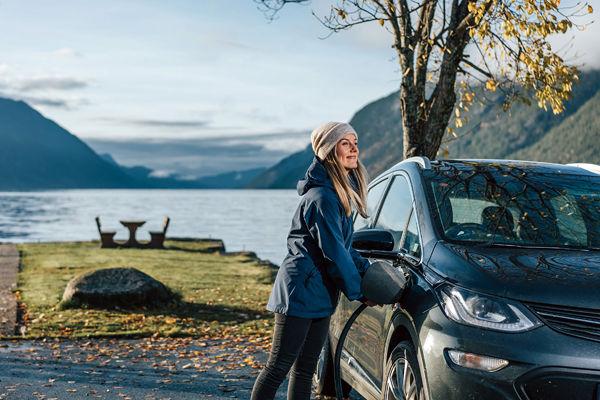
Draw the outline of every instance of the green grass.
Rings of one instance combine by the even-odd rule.
[[[260,263],[249,254],[220,254],[214,241],[166,241],[167,250],[111,249],[100,249],[98,242],[70,242],[19,244],[22,268],[18,278],[18,293],[24,313],[22,321],[26,328],[25,338],[55,337],[153,336],[173,337],[184,336],[215,338],[242,336],[260,341],[269,336],[272,328],[272,316],[264,308],[270,292],[274,269]],[[66,284],[76,275],[94,269],[125,266],[137,268],[165,284],[170,288],[181,295],[181,301],[164,307],[151,309],[63,309],[59,306]]]

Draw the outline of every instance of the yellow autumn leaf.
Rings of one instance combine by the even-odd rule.
[[[495,91],[497,87],[497,83],[492,79],[490,79],[486,81],[486,89],[487,89],[491,91]]]
[[[385,23],[384,19],[379,19],[379,24],[382,26],[384,26],[384,22]]]
[[[588,14],[589,12],[590,14],[593,13],[593,8],[592,6],[588,4],[587,7]]]

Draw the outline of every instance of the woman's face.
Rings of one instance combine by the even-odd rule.
[[[336,150],[336,155],[342,166],[347,170],[355,169],[358,168],[358,158],[359,152],[358,145],[358,141],[355,135],[350,132],[337,142],[335,150]]]

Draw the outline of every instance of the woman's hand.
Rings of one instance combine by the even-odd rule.
[[[378,305],[378,304],[370,300],[365,297],[361,300],[362,303],[368,305],[366,306],[372,307]]]

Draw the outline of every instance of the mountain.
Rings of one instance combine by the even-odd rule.
[[[24,102],[0,98],[0,171],[0,190],[58,189],[67,188],[111,188],[140,187],[139,183],[119,168],[104,160],[82,141],[54,122],[46,118]]]
[[[467,114],[468,122],[457,134],[458,138],[446,137],[442,146],[448,153],[444,158],[479,158],[522,159],[557,162],[579,162],[600,163],[600,71],[582,72],[579,84],[575,85],[572,98],[567,102],[565,112],[555,115],[534,105],[515,104],[507,113],[502,110],[503,96],[499,93],[486,93],[487,102],[473,105]],[[361,151],[361,158],[372,178],[402,159],[403,144],[398,91],[362,107],[349,122],[358,132]],[[303,150],[287,157],[252,180],[248,186],[258,188],[294,188],[297,182],[304,174],[313,157],[310,145]],[[482,95],[482,89],[476,89],[477,94]]]
[[[525,158],[531,155],[519,152],[524,149],[534,145],[545,138],[554,129],[573,116],[600,91],[600,71],[596,70],[581,74],[580,82],[574,86],[572,98],[566,103],[564,112],[556,116],[550,111],[544,111],[535,104],[528,106],[521,104],[516,104],[507,112],[503,112],[500,105],[502,98],[497,94],[494,102],[488,106],[476,105],[471,111],[469,123],[458,133],[460,139],[449,142],[449,149],[450,157],[478,158],[513,158],[520,154]],[[600,150],[598,136],[600,124],[595,131],[585,130],[572,133],[584,136],[585,140],[595,145],[596,153]],[[582,160],[575,153],[568,162],[582,161],[593,162],[600,162],[599,158]],[[546,161],[561,162],[558,158],[549,157]],[[537,155],[530,160],[541,160]],[[600,111],[597,107],[596,112]]]
[[[297,182],[304,174],[314,155],[310,146],[301,151],[286,157],[276,164],[255,177],[246,186],[252,188],[264,189],[271,188],[294,188]]]
[[[191,180],[178,179],[177,177],[153,177],[151,169],[143,166],[134,166],[130,167],[119,165],[110,154],[99,155],[81,140],[22,101],[0,98],[0,170],[4,173],[0,174],[0,190],[34,190],[80,188],[167,188],[171,189],[210,188],[238,188],[246,186],[254,177],[263,172],[265,168],[258,168],[242,171],[237,171]]]
[[[134,166],[130,167],[119,165],[110,154],[106,153],[100,155],[101,157],[113,164],[118,166],[131,176],[138,180],[148,182],[152,187],[161,188],[199,188],[222,189],[234,189],[246,187],[250,181],[267,169],[263,167],[240,171],[234,171],[213,175],[206,176],[193,180],[178,179],[174,177],[156,177],[152,176],[153,170],[143,166]]]
[[[210,176],[200,177],[196,181],[200,187],[209,188],[237,189],[246,187],[251,181],[264,172],[266,168],[263,167],[240,171],[234,171]]]
[[[533,159],[541,161],[565,163],[577,161],[586,161],[600,165],[600,91],[572,115],[566,118],[557,126],[552,129],[537,142],[514,153],[513,157],[517,159]]]

